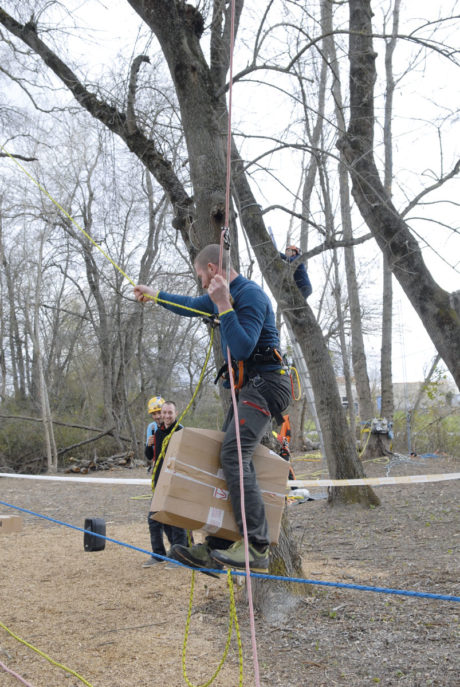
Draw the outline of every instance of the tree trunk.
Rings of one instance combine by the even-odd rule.
[[[355,260],[353,247],[346,247],[344,250],[348,297],[350,310],[352,354],[353,369],[359,402],[359,414],[361,421],[371,420],[374,413],[367,367],[362,326],[362,312],[357,281]],[[339,65],[334,38],[332,12],[332,4],[330,0],[323,0],[321,7],[322,13],[323,30],[326,36],[325,43],[330,62],[333,66],[332,73],[332,91],[334,98],[335,113],[339,135],[344,134],[346,130]],[[353,238],[353,231],[347,166],[343,154],[340,154],[338,169],[339,173],[340,206],[343,234],[344,238],[350,242]],[[349,404],[353,403],[351,398]]]
[[[37,371],[40,405],[45,439],[45,443],[47,459],[47,471],[50,473],[56,473],[58,468],[58,458],[48,394],[47,384],[44,373],[39,321],[40,317],[41,286],[42,282],[43,266],[43,247],[45,240],[45,231],[43,231],[40,240],[38,259],[36,268],[37,272],[34,303],[33,326],[31,330],[34,346],[34,351],[37,363]]]
[[[269,238],[264,225],[260,209],[256,203],[246,177],[242,172],[243,164],[234,147],[232,156],[235,161],[234,188],[241,210],[241,219],[245,230],[248,235],[267,283],[288,321],[301,348],[309,370],[320,424],[324,442],[329,473],[332,478],[338,479],[352,476],[358,478],[363,476],[363,468],[358,458],[354,439],[350,432],[342,405],[334,370],[319,326],[311,309],[296,289],[289,288],[285,280],[289,278],[284,269],[284,264]],[[359,502],[365,505],[381,503],[370,487],[363,487],[342,487],[331,490],[329,502]]]
[[[392,375],[392,344],[393,322],[393,303],[392,274],[385,256],[383,254],[383,296],[382,319],[381,370],[381,402],[380,415],[389,421],[393,421],[394,405]],[[385,55],[386,89],[385,99],[384,136],[385,165],[384,176],[384,188],[390,198],[392,194],[393,162],[392,131],[393,103],[395,84],[393,74],[393,55],[396,44],[399,25],[400,0],[395,0],[393,11],[393,17],[392,34],[390,40],[386,42]]]
[[[311,594],[311,585],[297,584],[279,582],[267,584],[262,581],[255,580],[253,584],[253,599],[255,605],[263,615],[265,620],[271,625],[283,624],[288,620],[289,616],[299,604],[302,598]],[[298,548],[295,544],[289,522],[287,506],[283,512],[279,543],[270,548],[270,574],[279,576],[292,577],[303,577],[302,562]]]
[[[374,158],[373,149],[375,61],[376,55],[373,49],[370,0],[349,0],[350,16],[349,58],[350,62],[350,119],[347,132],[338,143],[348,163],[353,183],[352,192],[361,214],[386,258],[389,266],[421,319],[429,335],[456,382],[460,387],[460,315],[451,302],[450,295],[435,282],[423,259],[421,251],[408,226],[396,209],[384,188],[379,176]]]

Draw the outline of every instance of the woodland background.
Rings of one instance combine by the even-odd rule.
[[[171,51],[184,47],[173,33],[179,26],[199,72],[208,60],[212,94],[225,125],[229,46],[229,4],[222,0],[168,3],[175,22],[168,36],[155,26],[155,14],[165,11],[159,2],[56,2],[6,1],[0,5],[0,84],[2,89],[0,150],[0,469],[32,471],[65,467],[69,457],[84,458],[126,453],[142,457],[147,399],[156,394],[175,400],[182,411],[198,384],[209,341],[209,330],[200,320],[175,317],[158,307],[141,307],[133,300],[132,285],[7,154],[8,150],[134,282],[142,281],[172,292],[199,293],[191,268],[193,253],[218,229],[222,184],[213,187],[209,153],[205,163],[191,149],[207,151],[206,127],[187,119],[178,71],[171,72]],[[306,308],[298,298],[290,269],[272,253],[269,260],[249,230],[240,188],[234,189],[232,212],[233,254],[242,273],[271,289],[288,358],[295,363],[284,320],[291,315],[320,333],[298,335],[303,347],[317,349],[319,335],[334,369],[320,390],[313,370],[313,392],[321,411],[330,397],[340,399],[328,412],[332,419],[343,411],[353,439],[360,439],[363,423],[380,414],[394,422],[396,450],[458,452],[458,390],[440,355],[426,360],[424,381],[394,396],[393,371],[395,265],[390,264],[359,211],[351,164],[341,143],[350,121],[349,38],[356,33],[349,10],[367,12],[368,2],[245,2],[236,2],[237,30],[235,46],[233,144],[240,150],[233,162],[252,190],[260,216],[282,250],[289,241],[300,246],[315,288]],[[376,77],[372,99],[375,161],[382,183],[439,286],[439,292],[458,314],[458,141],[458,93],[458,2],[422,3],[384,0],[372,3]],[[218,429],[224,416],[211,362],[184,424]],[[305,397],[291,408],[295,434],[293,446],[299,450],[319,436]],[[208,144],[218,160],[222,155],[224,134]],[[202,196],[205,192],[208,216],[203,230]],[[281,287],[273,290],[271,269]],[[434,301],[427,281],[427,300]]]

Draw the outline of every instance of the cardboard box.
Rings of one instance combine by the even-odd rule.
[[[3,533],[17,532],[22,530],[22,517],[15,515],[4,515],[0,514],[0,534]]]
[[[154,518],[160,522],[193,530],[202,529],[207,533],[231,540],[238,540],[241,536],[236,524],[228,491],[219,460],[223,432],[193,428],[185,428],[173,435],[167,449],[164,462],[151,504],[151,511],[155,512]],[[264,503],[269,529],[270,543],[278,543],[281,519],[285,503],[286,485],[288,477],[289,463],[273,452],[259,444],[254,454],[253,461]]]

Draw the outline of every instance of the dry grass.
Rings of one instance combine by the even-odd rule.
[[[142,569],[144,554],[109,542],[103,552],[84,552],[82,533],[26,515],[22,532],[0,536],[0,621],[21,637],[84,677],[94,687],[184,686],[181,658],[191,572],[164,564]],[[258,616],[256,625],[262,686],[388,685],[453,687],[459,684],[458,634],[460,607],[457,603],[314,586],[313,596],[306,598],[283,626],[271,626]],[[458,481],[381,488],[382,507],[374,510],[328,508],[324,500],[290,506],[292,527],[302,551],[306,578],[460,595],[458,559]],[[147,493],[143,487],[76,485],[0,479],[0,500],[82,527],[86,517],[104,517],[109,537],[149,550],[146,517],[149,501],[132,497]],[[193,685],[206,683],[220,660],[227,636],[228,596],[225,579],[216,580],[197,574],[194,610],[187,652],[187,670]],[[0,660],[36,687],[76,687],[84,683],[52,665],[0,629]],[[242,588],[236,594],[244,651],[244,686],[254,686],[247,607]],[[443,458],[396,465],[391,475],[458,471],[453,459]],[[235,639],[215,687],[238,686],[238,659]],[[365,465],[368,476],[385,474],[385,463],[376,462]],[[298,460],[297,475],[305,478],[318,467]],[[1,687],[16,687],[18,680],[0,669]],[[145,477],[145,470],[118,471],[110,476]],[[15,512],[0,506],[1,512]]]

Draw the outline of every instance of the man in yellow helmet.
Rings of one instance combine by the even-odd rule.
[[[176,545],[187,546],[187,533],[185,529],[159,522],[154,519],[154,512],[150,511],[148,515],[148,523],[153,556],[152,554],[143,564],[143,567],[151,567],[158,563],[161,563],[167,555],[163,539],[163,533],[165,533],[172,547]],[[172,401],[165,401],[162,406],[157,428],[154,435],[154,440],[152,448],[153,456],[152,466],[159,459],[162,453],[163,441],[174,431],[180,431],[183,425],[177,424],[177,411],[176,404]],[[154,481],[155,488],[159,477],[163,462],[163,456],[156,469]]]
[[[165,402],[161,396],[153,396],[148,402],[148,412],[152,420],[148,425],[146,435],[145,456],[149,464],[149,470],[151,469],[154,453],[154,436],[160,422],[161,416],[161,411],[162,407]]]

